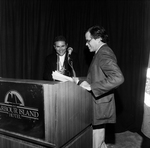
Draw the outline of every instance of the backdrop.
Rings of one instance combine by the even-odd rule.
[[[42,80],[43,74],[44,60],[47,55],[53,51],[53,39],[58,35],[64,35],[68,40],[69,46],[71,46],[78,55],[80,60],[80,65],[81,71],[80,76],[86,76],[87,71],[92,57],[85,45],[85,31],[90,27],[94,25],[102,25],[107,30],[110,40],[108,45],[112,48],[116,55],[118,60],[118,64],[123,72],[126,81],[116,91],[117,117],[117,123],[115,127],[115,131],[134,130],[139,130],[141,126],[143,111],[143,105],[146,74],[146,70],[148,63],[150,43],[149,41],[150,37],[150,21],[149,17],[150,11],[150,3],[144,0],[130,1],[121,0],[117,1],[107,0],[109,1],[73,1],[35,0],[0,0],[0,77],[23,79],[27,79]]]

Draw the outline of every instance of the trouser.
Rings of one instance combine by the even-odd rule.
[[[98,129],[93,129],[93,148],[107,148],[107,147],[104,140],[105,140],[105,128],[102,128]]]

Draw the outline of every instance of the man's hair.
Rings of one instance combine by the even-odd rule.
[[[65,37],[61,35],[56,37],[55,36],[54,43],[55,45],[55,42],[60,41],[64,41],[67,45],[67,41]]]
[[[88,30],[90,33],[92,38],[96,39],[101,37],[102,38],[102,42],[107,43],[108,41],[108,36],[105,29],[103,27],[99,26],[94,26],[88,29]]]

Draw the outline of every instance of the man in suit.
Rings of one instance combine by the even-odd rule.
[[[46,57],[45,61],[45,65],[43,77],[44,80],[48,80],[52,81],[53,80],[52,76],[52,72],[57,70],[59,72],[67,76],[74,77],[77,75],[79,75],[79,67],[78,60],[79,62],[77,55],[74,53],[72,48],[71,47],[67,48],[68,46],[66,39],[64,36],[57,36],[54,41],[54,47],[55,51],[51,54]]]
[[[88,30],[85,35],[86,41],[86,46],[88,46],[90,52],[95,52],[95,54],[89,68],[87,75],[86,80],[79,80],[78,85],[79,85],[84,88],[91,92],[93,97],[93,121],[92,125],[93,129],[93,148],[107,148],[107,146],[104,141],[105,137],[105,124],[108,123],[115,123],[116,120],[115,103],[113,90],[123,83],[124,82],[124,78],[122,73],[118,65],[117,64],[117,60],[115,55],[111,48],[107,45],[107,41],[108,37],[104,28],[99,26],[94,26],[89,29]],[[78,79],[73,79],[77,82]]]

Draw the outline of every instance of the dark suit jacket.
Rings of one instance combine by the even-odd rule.
[[[45,64],[43,78],[44,80],[48,80],[52,81],[53,80],[52,77],[52,71],[58,70],[57,69],[57,56],[56,52],[53,53],[47,56],[45,60]],[[77,76],[78,76],[80,72],[79,63],[78,57],[76,53],[72,52],[70,56],[71,59],[73,63],[73,66]],[[65,58],[64,63],[66,71],[65,69],[65,75],[72,77],[73,75],[72,68],[69,66],[68,61],[67,54],[68,54],[67,52]]]
[[[87,81],[91,86],[92,91],[93,95],[93,125],[98,125],[108,123],[115,123],[116,117],[115,102],[114,98],[113,89],[118,87],[118,86],[124,82],[124,78],[122,73],[120,69],[117,64],[117,60],[116,57],[113,52],[108,46],[107,44],[104,44],[94,56],[88,71],[87,77]]]

